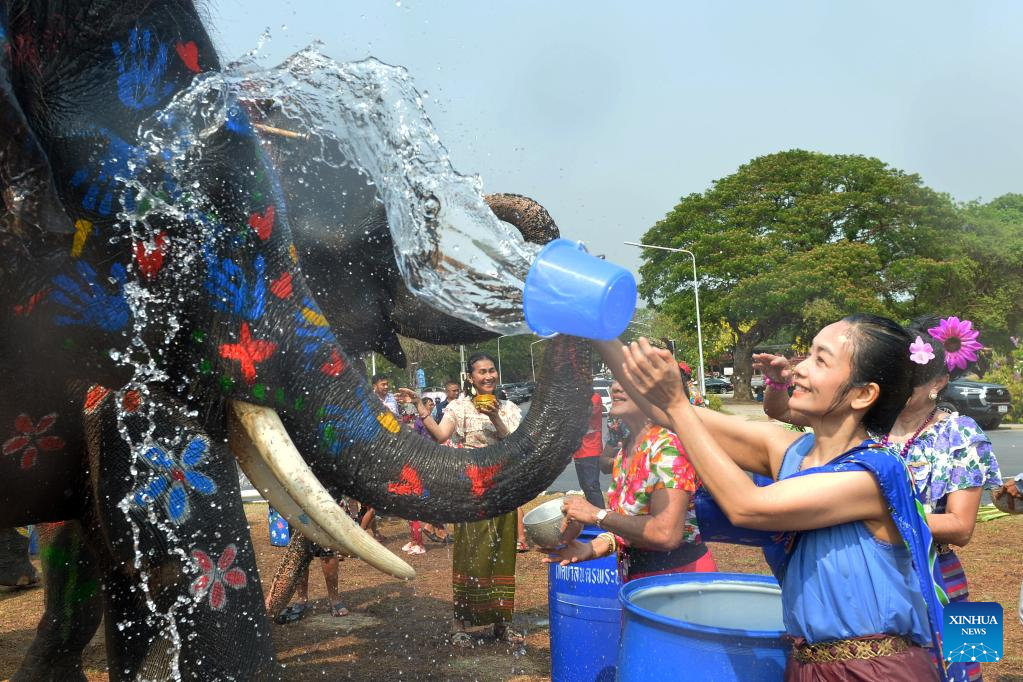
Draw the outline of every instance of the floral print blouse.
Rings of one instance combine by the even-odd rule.
[[[974,487],[993,488],[1002,484],[999,466],[993,452],[990,440],[976,422],[970,417],[953,413],[947,418],[938,422],[919,435],[910,448],[906,458],[917,488],[928,512],[944,513],[948,494],[955,491]]]
[[[650,514],[650,499],[655,490],[668,488],[681,490],[693,494],[698,486],[695,470],[686,456],[677,436],[671,431],[651,424],[644,432],[638,434],[630,455],[626,456],[624,446],[620,449],[613,462],[611,486],[609,490],[609,508],[618,513],[633,516]],[[691,497],[684,523],[683,542],[696,543],[701,541],[692,498]]]
[[[477,410],[470,397],[465,396],[450,402],[445,409],[441,422],[451,422],[455,427],[451,437],[452,444],[468,448],[479,448],[493,445],[499,442],[496,430],[489,417]],[[514,402],[506,401],[499,401],[499,414],[509,433],[515,431],[521,422],[521,410]]]

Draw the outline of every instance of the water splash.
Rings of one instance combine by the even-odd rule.
[[[354,63],[339,63],[323,55],[315,43],[272,68],[262,66],[258,48],[222,73],[203,75],[161,112],[145,135],[157,147],[167,149],[176,143],[166,135],[166,121],[186,122],[199,142],[224,127],[237,112],[238,102],[255,109],[271,101],[274,109],[290,122],[289,129],[300,131],[309,150],[306,174],[316,178],[317,169],[335,168],[348,163],[361,170],[385,207],[397,265],[408,288],[431,306],[470,323],[504,334],[528,332],[522,313],[522,292],[526,274],[540,246],[525,242],[517,229],[495,217],[482,197],[480,178],[458,174],[426,113],[423,100],[405,68],[390,66],[372,58]]]

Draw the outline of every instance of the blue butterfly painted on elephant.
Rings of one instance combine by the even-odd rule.
[[[206,251],[207,269],[205,288],[211,297],[214,310],[240,316],[249,321],[255,321],[262,317],[265,309],[267,288],[265,280],[265,259],[261,254],[253,260],[253,273],[251,282],[241,267],[230,258],[217,259],[215,254],[208,247]]]
[[[332,455],[339,456],[347,445],[365,444],[371,442],[382,429],[378,418],[379,410],[374,411],[367,400],[362,386],[356,386],[355,392],[358,403],[356,407],[351,408],[328,404],[323,407],[322,412],[324,418],[319,427],[319,433],[322,446]]]
[[[155,106],[173,91],[173,84],[164,81],[168,65],[169,49],[167,44],[159,42],[148,29],[133,28],[129,33],[127,44],[123,46],[117,41],[112,42],[112,49],[115,57],[119,75],[117,81],[118,97],[125,106],[134,109],[142,109]]]
[[[131,309],[125,297],[126,272],[123,265],[115,263],[110,267],[110,279],[114,281],[112,292],[99,282],[96,272],[87,262],[79,260],[74,263],[77,279],[61,273],[53,279],[54,291],[49,295],[52,301],[68,309],[69,314],[57,315],[54,319],[56,324],[62,326],[88,326],[97,327],[106,332],[118,332],[127,327],[132,315]]]
[[[217,486],[213,480],[194,468],[205,459],[209,451],[209,443],[204,437],[195,437],[186,445],[179,458],[175,458],[164,449],[158,446],[149,447],[144,456],[145,460],[157,473],[150,481],[133,492],[132,499],[137,506],[144,507],[162,497],[169,519],[176,523],[182,521],[187,517],[189,509],[188,495],[189,491],[195,492],[208,496],[216,492]]]

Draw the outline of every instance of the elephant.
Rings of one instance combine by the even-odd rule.
[[[583,340],[560,336],[551,343],[544,382],[521,429],[497,446],[478,450],[447,450],[403,433],[362,380],[307,280],[276,173],[241,106],[198,146],[153,146],[142,125],[153,120],[174,130],[179,122],[158,117],[162,107],[204,73],[219,69],[216,53],[193,4],[179,0],[78,1],[6,0],[0,4],[0,117],[8,134],[0,140],[0,173],[5,211],[0,240],[0,280],[3,284],[0,425],[7,430],[0,458],[0,527],[80,518],[85,550],[74,557],[75,533],[65,525],[53,541],[52,566],[96,565],[104,589],[78,585],[71,604],[103,603],[111,679],[278,679],[254,559],[239,496],[236,468],[225,444],[229,433],[242,440],[237,456],[266,476],[267,486],[296,506],[306,530],[320,532],[387,572],[409,578],[409,568],[329,511],[326,502],[346,493],[394,515],[436,521],[472,520],[510,511],[539,492],[561,471],[583,432],[589,394],[589,347]],[[407,300],[390,319],[399,330],[415,327],[417,305]],[[67,467],[64,452],[85,453],[85,466]],[[35,495],[40,483],[58,495]]]

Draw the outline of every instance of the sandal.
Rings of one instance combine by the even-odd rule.
[[[527,542],[522,540],[518,540],[516,544],[516,551],[519,553],[524,553],[529,551],[529,546]]]
[[[521,645],[525,642],[525,637],[524,633],[506,624],[495,624],[494,632],[495,636],[499,641],[512,645]]]
[[[422,533],[426,538],[435,543],[439,543],[439,544],[444,542],[444,538],[442,538],[434,532],[429,530],[423,529]]]
[[[331,616],[336,617],[341,617],[349,615],[349,610],[339,601],[332,605],[330,610]]]
[[[307,603],[296,602],[280,611],[274,619],[274,622],[282,625],[294,622],[303,618],[307,607]]]
[[[475,643],[472,636],[467,631],[458,631],[450,635],[450,643],[453,647],[465,649],[470,649],[474,647]]]

